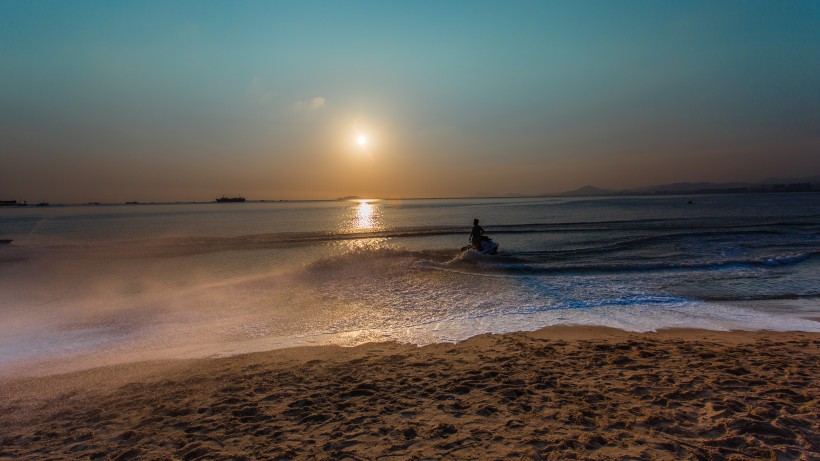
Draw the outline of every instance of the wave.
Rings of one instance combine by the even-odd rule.
[[[534,252],[507,252],[492,256],[446,249],[428,250],[414,250],[399,248],[365,248],[352,250],[340,255],[327,257],[314,262],[308,266],[310,270],[349,270],[351,266],[373,268],[381,264],[398,264],[406,270],[442,270],[480,275],[575,274],[647,272],[674,271],[710,271],[728,269],[757,268],[771,268],[797,265],[820,255],[820,250],[751,257],[702,260],[693,259],[669,260],[656,259],[644,262],[630,261],[627,257],[622,261],[605,261],[598,259],[584,261],[577,258],[567,257],[567,253],[578,253],[564,250],[560,256],[546,262],[541,258],[533,258]]]
[[[620,251],[632,248],[643,247],[660,243],[672,243],[695,239],[702,239],[701,242],[707,242],[709,237],[717,237],[723,239],[731,237],[736,238],[743,236],[764,235],[788,235],[780,232],[768,231],[739,231],[735,232],[686,232],[636,237],[614,241],[602,240],[586,242],[589,246],[565,249],[528,251],[520,253],[532,256],[547,255],[573,255],[603,253],[614,251]],[[757,243],[758,247],[767,247],[771,243]],[[780,246],[789,245],[780,243]],[[815,244],[820,245],[820,240]],[[795,242],[799,244],[804,242]]]
[[[542,274],[549,275],[612,273],[642,273],[677,271],[710,271],[749,268],[770,268],[797,265],[819,255],[820,250],[800,253],[762,256],[744,259],[660,261],[638,262],[631,261],[613,262],[603,262],[599,260],[587,262],[558,258],[552,262],[534,261],[528,257],[531,253],[523,255],[507,254],[491,257],[475,254],[468,252],[458,255],[445,263],[432,263],[422,267],[443,270],[455,270],[462,272],[490,275]]]
[[[773,267],[798,265],[820,253],[820,237],[796,223],[779,226],[769,223],[750,225],[703,225],[685,220],[646,219],[588,222],[533,223],[487,226],[487,234],[517,236],[499,240],[503,251],[499,255],[487,257],[458,252],[458,248],[430,250],[400,250],[406,246],[424,246],[421,239],[466,235],[466,226],[430,226],[342,232],[326,231],[266,233],[224,237],[168,237],[125,241],[79,242],[61,242],[44,246],[47,253],[57,250],[74,254],[81,258],[164,258],[212,253],[286,249],[310,246],[329,246],[339,242],[362,241],[376,243],[361,245],[367,249],[344,258],[317,262],[314,266],[340,264],[344,261],[371,261],[388,258],[410,258],[417,269],[449,270],[482,275],[631,273],[671,271],[709,271],[742,267]],[[566,235],[554,242],[555,249],[534,249],[531,243],[522,245],[526,250],[516,249],[521,234],[560,233]],[[0,252],[0,263],[12,263],[31,255],[24,251],[13,254]],[[400,249],[375,251],[388,240],[394,241],[389,245]],[[587,234],[576,238],[575,233],[601,233],[594,236]]]
[[[502,269],[514,272],[543,273],[557,273],[642,272],[678,270],[715,270],[728,268],[749,267],[769,267],[794,265],[807,260],[813,256],[820,255],[820,251],[806,253],[748,259],[731,259],[714,261],[676,262],[660,262],[638,263],[625,262],[621,263],[591,263],[587,264],[559,263],[549,265],[533,264],[522,264],[506,266]]]
[[[699,298],[705,301],[767,301],[804,300],[811,299],[820,300],[820,291],[814,291],[816,292],[802,293],[787,293],[765,294],[737,295],[722,295],[718,294],[712,295],[702,295]]]

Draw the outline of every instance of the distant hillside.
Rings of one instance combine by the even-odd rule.
[[[757,183],[762,185],[767,184],[773,185],[774,184],[784,184],[803,183],[807,183],[816,184],[820,183],[820,176],[813,176],[813,177],[797,179],[793,178],[777,178],[771,177]]]
[[[574,190],[556,194],[544,194],[546,195],[572,197],[608,196],[619,195],[667,195],[690,194],[729,193],[785,192],[797,192],[820,191],[820,175],[806,178],[769,178],[755,183],[743,182],[714,183],[710,182],[684,182],[613,191],[589,185]]]
[[[617,192],[610,190],[604,189],[589,185],[574,190],[565,192],[557,195],[566,196],[580,197],[595,196],[603,196],[616,194]]]

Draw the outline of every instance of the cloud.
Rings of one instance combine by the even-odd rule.
[[[273,97],[273,92],[269,90],[263,79],[258,76],[252,78],[248,92],[256,101],[260,102],[264,102],[269,100]]]
[[[305,100],[301,100],[297,101],[294,105],[296,109],[317,110],[323,108],[327,103],[326,98],[319,96],[313,98]]]
[[[326,99],[323,97],[316,97],[311,100],[311,104],[313,108],[320,108],[326,105]]]

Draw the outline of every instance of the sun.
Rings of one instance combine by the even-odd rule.
[[[368,140],[366,136],[360,135],[357,139],[357,143],[361,146],[365,146],[367,144]]]

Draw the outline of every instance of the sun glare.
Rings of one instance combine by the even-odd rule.
[[[382,147],[382,138],[376,130],[370,125],[365,125],[358,122],[354,122],[350,125],[349,130],[344,138],[344,142],[349,151],[359,158],[373,160],[373,156],[376,150]]]

